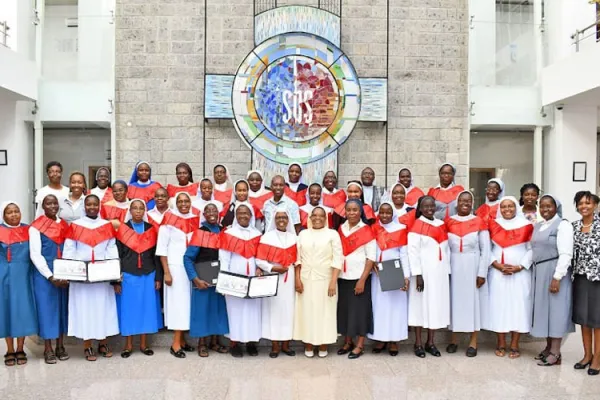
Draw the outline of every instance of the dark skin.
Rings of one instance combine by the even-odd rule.
[[[338,181],[336,175],[333,171],[328,171],[325,175],[323,179],[323,185],[327,190],[332,191],[337,187],[337,183]]]
[[[227,172],[224,167],[220,166],[216,166],[213,171],[213,175],[214,179],[217,184],[222,184],[226,182],[227,178]]]
[[[369,167],[366,167],[361,173],[361,181],[364,187],[365,186],[372,186],[375,178],[375,174],[373,169]]]
[[[322,191],[320,186],[316,185],[311,185],[309,189],[309,199],[311,206],[315,206],[319,205],[321,198]]]
[[[206,201],[207,201],[211,200],[213,192],[213,186],[211,181],[209,180],[203,180],[200,185],[201,198]]]
[[[531,188],[526,190],[523,194],[523,209],[522,207],[523,212],[535,212],[537,209],[537,203],[539,195],[539,194],[535,189]]]
[[[81,198],[85,191],[86,187],[85,178],[81,175],[77,174],[73,174],[70,178],[70,190],[71,194],[70,195],[71,199],[77,200]]]
[[[501,192],[501,189],[499,185],[495,182],[490,182],[487,184],[486,191],[486,198],[491,202],[497,201]]]
[[[96,181],[98,188],[103,189],[107,188],[109,186],[110,180],[110,175],[108,171],[104,168],[103,168],[98,171],[98,173],[96,179]]]
[[[115,183],[113,186],[113,196],[116,202],[126,202],[127,200],[127,187],[121,183]]]
[[[360,200],[362,193],[362,192],[359,186],[355,185],[350,185],[347,190],[347,196],[348,200],[352,199],[356,199]]]
[[[176,177],[178,181],[179,186],[185,186],[189,185],[191,176],[190,175],[188,170],[184,167],[180,167],[176,169]]]
[[[143,219],[146,209],[144,203],[137,201],[133,201],[130,206],[131,220],[134,223],[140,223],[144,222]],[[129,335],[131,336],[126,336],[126,344],[124,350],[132,351],[133,347],[133,335]],[[143,333],[140,337],[140,349],[144,350],[148,348],[147,343],[147,335]],[[114,290],[117,295],[122,295],[122,285],[119,283],[114,285]],[[155,290],[160,290],[161,286],[161,282],[155,280]]]
[[[263,180],[260,174],[253,172],[248,177],[248,182],[250,186],[250,190],[253,192],[257,192],[261,189]]]
[[[403,186],[401,185],[395,185],[392,191],[392,201],[395,207],[397,208],[401,208],[404,206],[405,200],[406,195],[405,197],[406,192]]]
[[[52,166],[47,170],[47,174],[49,182],[49,185],[51,188],[59,190],[63,186],[61,185],[62,173],[62,168],[58,166]]]
[[[184,193],[180,193],[176,199],[176,206],[178,210],[181,214],[188,214],[191,208],[191,200],[189,196]],[[162,265],[164,273],[164,283],[168,286],[172,286],[173,282],[173,278],[171,274],[168,262],[168,258],[165,256],[160,256],[161,265]],[[183,335],[183,331],[179,330],[174,330],[174,336],[172,346],[171,346],[176,353],[185,345],[185,341]]]
[[[411,172],[406,169],[404,169],[399,172],[399,180],[402,185],[407,188],[409,188],[411,184],[412,180]]]
[[[374,263],[372,260],[366,259],[363,271],[355,287],[354,294],[357,296],[364,294],[366,281],[374,267]],[[361,218],[360,208],[358,204],[354,203],[347,203],[345,208],[347,220],[350,229],[354,228],[360,222]],[[353,353],[358,354],[363,351],[364,347],[365,336],[358,336],[357,345],[352,351]],[[352,344],[352,337],[346,335],[345,340],[344,349],[349,348]]]
[[[166,189],[162,188],[160,188],[156,190],[154,198],[156,207],[161,213],[165,213],[168,208],[169,195]]]
[[[271,190],[273,193],[273,198],[276,202],[280,201],[284,193],[285,187],[285,181],[283,177],[278,175],[278,176],[273,177],[271,183]]]
[[[500,211],[503,218],[507,220],[513,219],[516,215],[517,210],[515,204],[509,200],[505,200],[500,203]],[[519,265],[503,264],[495,260],[492,264],[493,267],[503,273],[503,275],[512,275],[520,272],[525,268]],[[519,357],[518,351],[519,347],[520,333],[516,332],[511,332],[511,343],[510,348],[515,350],[509,354],[510,359]],[[506,349],[506,333],[497,333],[497,349],[494,353],[498,356],[504,356],[505,352],[501,349]]]
[[[3,217],[6,225],[14,227],[19,227],[21,220],[21,214],[20,210],[18,206],[14,204],[9,204],[4,211]],[[7,346],[7,353],[15,353],[14,341],[13,337],[6,337],[5,339]],[[25,337],[17,337],[17,352],[22,352],[24,348]],[[21,360],[17,362],[15,357],[14,356],[8,360],[8,366],[13,366],[17,363],[19,365],[23,365],[27,363],[27,360]],[[50,349],[51,352],[51,346]]]
[[[299,182],[302,175],[302,169],[297,165],[292,165],[288,170],[288,176],[291,183],[297,183]]]
[[[440,169],[439,174],[439,179],[440,185],[442,188],[446,188],[450,186],[454,180],[454,178],[455,174],[453,168],[449,165],[445,165]]]
[[[239,201],[244,202],[248,200],[248,190],[249,190],[248,186],[245,182],[241,181],[243,182],[238,182],[235,187],[235,189],[236,199]]]
[[[143,163],[139,165],[137,169],[137,173],[139,181],[144,182],[144,183],[150,180],[151,170],[149,165],[145,163]]]
[[[316,230],[323,229],[326,227],[327,216],[325,212],[322,208],[315,208],[311,213],[310,217],[312,229]],[[332,276],[328,288],[328,296],[331,297],[335,296],[337,292],[337,282],[340,270],[336,268],[332,268]],[[304,290],[304,288],[301,277],[301,265],[297,265],[295,269],[295,288],[297,293],[302,294]],[[306,351],[313,351],[314,344],[305,343]],[[319,344],[319,351],[327,351],[327,344]]]
[[[587,326],[581,326],[582,334],[582,339],[584,350],[584,355],[580,363],[585,364],[591,362],[590,368],[595,369],[600,369],[600,328],[594,328]],[[581,232],[588,233],[591,231],[591,227],[598,205],[592,197],[583,197],[576,205],[578,213],[582,216],[582,224],[585,225],[581,228]]]

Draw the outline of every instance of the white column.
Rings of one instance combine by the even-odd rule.
[[[542,181],[543,177],[542,175],[543,167],[543,127],[537,126],[534,131],[533,150],[533,180],[538,186],[542,187],[543,183]]]
[[[38,112],[34,124],[34,174],[35,178],[34,181],[35,189],[39,189],[44,186],[43,182],[45,171],[44,167],[43,152],[43,126],[40,120]]]
[[[598,112],[596,106],[585,106],[565,105],[562,110],[556,110],[554,118],[554,125],[548,133],[548,161],[548,187],[545,191],[556,195],[564,203],[563,210],[564,217],[570,220],[577,219],[578,215],[573,205],[573,197],[577,191],[584,190],[595,192],[596,188],[597,160],[597,116]],[[585,181],[580,182],[574,181],[574,163],[586,163]]]

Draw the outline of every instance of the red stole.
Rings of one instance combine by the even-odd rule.
[[[376,217],[371,206],[367,204],[363,204],[363,208],[365,213],[365,216],[367,220],[371,220],[376,219]],[[344,218],[346,217],[345,210],[345,203],[341,204],[334,210],[336,214],[337,214],[341,217]]]
[[[456,185],[451,188],[447,189],[442,189],[441,187],[433,188],[429,188],[428,195],[433,197],[437,201],[447,204],[452,203],[450,202],[455,201],[460,192],[464,191],[463,185]]]
[[[6,256],[7,258],[7,262],[11,263],[11,251],[10,246],[14,244],[21,243],[29,241],[29,226],[26,225],[12,228],[0,226],[0,242],[7,245],[7,251]]]
[[[219,249],[220,239],[220,234],[199,229],[194,232],[189,243],[190,246],[194,246],[199,247],[213,249]]]
[[[348,256],[362,246],[365,245],[375,238],[373,231],[370,226],[366,225],[354,232],[348,236],[345,236],[341,226],[338,230],[340,235],[343,251],[344,257]],[[344,259],[344,265],[343,272],[347,272],[346,261]]]
[[[199,217],[195,216],[191,218],[186,218],[180,217],[170,212],[166,212],[164,216],[161,225],[167,225],[172,226],[177,229],[181,231],[185,234],[186,240],[186,248],[189,244],[188,234],[194,232],[198,229],[199,223]]]
[[[256,256],[257,248],[260,242],[260,235],[254,238],[249,240],[244,240],[236,237],[227,233],[227,230],[223,230],[220,235],[220,249],[234,253],[240,255],[245,258],[248,259]],[[246,268],[246,275],[250,276],[249,262],[248,260]]]
[[[163,222],[160,222],[154,219],[151,214],[148,213],[148,221],[156,230],[158,233],[161,223]]]
[[[256,258],[270,262],[268,263],[273,263],[278,264],[286,269],[297,261],[297,248],[296,244],[293,245],[285,249],[263,243],[259,243],[257,250]],[[288,272],[286,271],[284,278],[284,283],[287,282]]]
[[[110,221],[113,220],[117,220],[122,223],[127,213],[127,208],[120,208],[116,206],[110,205],[101,205],[100,215],[102,218]]]
[[[488,225],[490,220],[495,220],[496,218],[497,211],[500,203],[499,202],[496,204],[491,206],[487,204],[484,204],[480,206],[477,210],[475,214],[479,217]]]
[[[132,184],[128,186],[127,197],[132,200],[135,199],[140,199],[147,203],[154,198],[156,190],[162,187],[159,182],[154,182],[148,186],[142,187],[138,187]]]
[[[415,187],[412,189],[406,194],[405,199],[405,203],[413,207],[416,205],[420,197],[424,196],[424,192],[419,188]]]
[[[229,204],[231,200],[233,189],[229,189],[224,191],[219,191],[221,190],[214,189],[213,193],[214,199],[219,201],[224,205],[224,209],[226,209],[225,205],[229,205]]]
[[[460,238],[460,252],[463,253],[463,237],[469,234],[473,233],[487,230],[487,225],[480,217],[476,217],[466,221],[460,221],[453,218],[449,218],[445,221],[448,232],[454,234]]]
[[[57,258],[62,258],[60,247],[60,245],[64,243],[65,237],[70,226],[63,220],[57,222],[49,218],[44,215],[42,215],[35,220],[31,225],[33,227],[43,234],[51,240],[57,245]]]
[[[490,220],[489,225],[490,239],[502,248],[501,264],[504,264],[504,249],[509,247],[528,242],[531,240],[534,228],[532,224],[528,224],[516,229],[506,230],[495,220]]]
[[[196,196],[198,192],[199,184],[200,183],[192,183],[192,184],[185,187],[177,186],[179,185],[168,184],[166,189],[168,193],[169,197],[175,197],[176,194],[182,192],[187,193],[191,196]]]
[[[268,192],[261,196],[255,197],[248,197],[248,200],[252,205],[255,209],[256,214],[254,218],[259,219],[265,218],[262,212],[262,210],[264,207],[265,202],[273,197],[273,193],[272,192]]]
[[[110,187],[108,187],[104,193],[103,197],[100,200],[102,205],[105,203],[114,199],[113,194],[112,188]],[[92,193],[92,192],[90,189],[87,193],[88,195]]]
[[[408,230],[410,231],[416,220],[416,209],[412,209],[412,210],[399,217],[398,216],[398,221],[403,224],[406,225]]]
[[[344,191],[340,189],[336,192],[332,194],[328,194],[323,192],[322,195],[323,205],[324,205],[333,209],[337,208],[341,204],[345,204],[347,197]]]
[[[157,231],[153,228],[147,230],[141,234],[137,233],[134,229],[130,228],[127,224],[122,224],[117,232],[116,238],[124,245],[138,254],[138,269],[142,269],[141,253],[147,251],[156,246],[157,240]]]
[[[284,189],[284,194],[297,203],[298,206],[302,206],[306,204],[307,202],[306,196],[307,194],[308,189],[299,190],[298,192],[295,192],[290,188],[286,186],[285,191]]]
[[[407,229],[400,229],[396,231],[392,232],[388,232],[384,227],[378,223],[371,226],[376,239],[378,246],[380,250],[380,262],[382,261],[382,257],[383,251],[390,249],[408,245],[407,244]]]
[[[438,244],[438,248],[439,260],[442,261],[442,257],[441,244],[442,243],[448,240],[447,231],[445,225],[435,226],[419,219],[417,219],[414,223],[410,231],[410,232],[429,237],[435,240]]]
[[[111,223],[108,223],[96,228],[89,228],[73,223],[67,233],[66,238],[86,244],[92,248],[92,255],[91,262],[95,262],[95,254],[94,247],[103,242],[110,239],[115,238],[115,231]]]

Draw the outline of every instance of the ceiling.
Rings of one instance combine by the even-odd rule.
[[[76,5],[78,4],[78,0],[45,0],[45,4],[50,6],[69,5]]]

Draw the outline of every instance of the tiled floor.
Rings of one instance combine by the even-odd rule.
[[[84,361],[80,346],[69,348],[72,359],[52,366],[44,364],[42,357],[43,348],[28,341],[27,351],[30,359],[28,365],[7,368],[0,364],[0,400],[25,399],[51,400],[56,399],[98,400],[119,399],[170,399],[177,400],[200,399],[228,399],[237,400],[263,399],[286,400],[291,399],[469,399],[600,399],[600,377],[589,377],[585,371],[575,371],[572,366],[582,356],[579,334],[572,334],[563,347],[564,365],[550,368],[538,367],[532,357],[540,350],[540,343],[522,344],[523,356],[516,360],[494,357],[492,345],[481,345],[478,357],[471,359],[465,357],[463,347],[454,355],[443,353],[441,358],[428,357],[421,360],[412,355],[412,346],[402,346],[400,356],[393,358],[386,354],[374,355],[368,353],[356,361],[332,354],[327,359],[306,359],[298,347],[299,355],[293,358],[282,355],[276,360],[268,358],[268,348],[262,348],[258,358],[246,357],[240,360],[213,353],[206,359],[201,359],[194,353],[184,360],[173,358],[164,347],[158,348],[154,357],[146,357],[137,352],[125,361],[116,354],[113,359],[100,359],[94,363]],[[5,342],[1,340],[0,353],[6,353]]]

